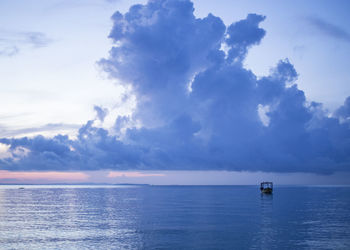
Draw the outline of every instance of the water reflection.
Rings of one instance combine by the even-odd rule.
[[[350,249],[350,188],[335,189],[279,188],[274,195],[261,195],[256,187],[186,187],[182,186],[126,188],[86,188],[68,187],[31,188],[21,189],[0,187],[0,249],[65,249],[69,248],[88,249],[284,249]]]
[[[53,188],[55,189],[31,189],[27,188],[23,190],[13,189],[1,190],[2,199],[0,203],[2,210],[0,217],[0,236],[1,248],[9,249],[14,248],[23,249],[28,247],[32,249],[48,248],[58,248],[62,249],[75,247],[82,248],[87,247],[91,248],[97,247],[108,249],[112,246],[119,249],[124,248],[135,249],[139,247],[136,234],[137,214],[135,207],[130,200],[126,200],[124,196],[129,198],[135,196],[132,189],[120,195],[116,189],[88,189],[79,189],[75,188],[65,189]],[[137,202],[137,199],[132,201]]]
[[[335,187],[331,189],[324,187],[316,187],[311,190],[307,190],[308,200],[305,204],[305,216],[302,223],[304,227],[304,232],[306,236],[303,244],[307,245],[308,248],[313,249],[350,249],[350,233],[343,230],[350,227],[349,200],[349,193],[345,193],[343,189]],[[317,197],[314,193],[318,193]]]
[[[275,229],[273,225],[273,194],[260,193],[260,197],[259,218],[259,223],[258,230],[255,235],[251,249],[271,249],[275,242],[274,240],[276,236]]]

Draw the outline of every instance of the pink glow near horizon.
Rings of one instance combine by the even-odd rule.
[[[3,170],[0,170],[0,179],[8,179],[29,180],[71,180],[87,180],[90,176],[86,174],[81,172],[58,172],[54,171],[44,172],[15,172]]]
[[[160,177],[165,176],[165,174],[157,173],[151,173],[133,172],[126,172],[112,171],[106,176],[110,178],[121,177],[131,177],[135,178],[142,177]]]

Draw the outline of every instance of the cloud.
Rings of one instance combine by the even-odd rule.
[[[48,46],[52,41],[46,34],[39,32],[18,32],[0,31],[0,56],[13,56],[19,53],[20,50],[27,47],[32,48],[40,48]]]
[[[81,126],[77,124],[71,124],[55,123],[51,123],[38,127],[27,128],[15,129],[11,129],[5,128],[0,126],[0,136],[3,137],[10,137],[15,136],[17,137],[30,134],[34,134],[46,132],[55,132],[65,130],[75,130],[80,128]]]
[[[110,178],[123,177],[139,178],[144,177],[161,177],[165,176],[165,174],[159,173],[151,173],[133,172],[124,172],[112,171],[106,176]]]
[[[24,43],[25,42],[31,45],[36,48],[45,47],[53,41],[44,34],[45,33],[37,32],[23,32],[22,35],[24,39]]]
[[[242,60],[246,55],[247,51],[252,45],[256,45],[260,43],[261,39],[265,36],[265,30],[259,28],[259,23],[263,21],[265,17],[260,15],[254,14],[249,14],[245,20],[242,20],[232,24],[227,28],[227,34],[228,36],[226,40],[226,44],[232,48],[229,51],[229,59],[238,59]]]
[[[350,97],[347,97],[345,101],[343,106],[339,107],[335,112],[335,116],[339,118],[341,121],[345,121],[349,122],[350,116]]]
[[[108,109],[103,108],[99,106],[95,105],[94,108],[95,111],[98,119],[102,122],[104,121],[104,119],[108,113]]]
[[[256,14],[250,14],[244,19],[226,27],[220,18],[210,14],[204,18],[195,18],[193,4],[187,0],[153,0],[144,5],[133,5],[125,15],[117,11],[112,17],[113,27],[109,36],[114,44],[107,58],[101,59],[99,64],[110,76],[131,90],[137,101],[134,113],[126,117],[117,117],[113,132],[97,126],[103,121],[107,110],[95,106],[96,119],[88,122],[80,128],[76,140],[59,134],[53,138],[38,136],[31,138],[1,138],[0,143],[8,145],[11,156],[0,161],[1,168],[15,170],[69,170],[73,169],[94,170],[98,169],[129,170],[209,170],[330,173],[338,171],[349,171],[350,159],[350,137],[348,101],[331,116],[319,103],[307,101],[304,93],[297,85],[298,74],[288,59],[280,60],[267,76],[259,78],[251,71],[242,66],[250,47],[259,45],[266,32],[258,26],[266,17]],[[221,48],[226,47],[225,53]]]
[[[0,170],[0,180],[15,180],[13,179],[20,180],[42,180],[40,179],[47,180],[62,180],[67,181],[67,180],[71,181],[86,180],[90,177],[86,174],[81,172],[52,172],[54,171],[48,172],[13,172],[4,170]]]
[[[4,45],[0,47],[0,56],[6,56],[10,57],[16,55],[19,51],[19,49],[15,46],[7,44],[8,45]]]
[[[317,17],[308,17],[306,20],[313,26],[326,35],[332,37],[336,39],[344,40],[345,41],[350,42],[350,34],[348,31],[341,27],[331,23],[327,22],[327,21]]]

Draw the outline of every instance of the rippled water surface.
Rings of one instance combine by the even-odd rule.
[[[7,249],[350,249],[350,187],[276,187],[273,195],[261,195],[256,186],[24,186],[23,190],[16,186],[0,186],[0,249]]]

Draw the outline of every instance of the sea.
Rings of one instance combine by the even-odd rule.
[[[258,186],[173,186],[119,185],[0,185],[0,249],[350,249],[350,186],[275,186],[273,195],[261,194]]]

